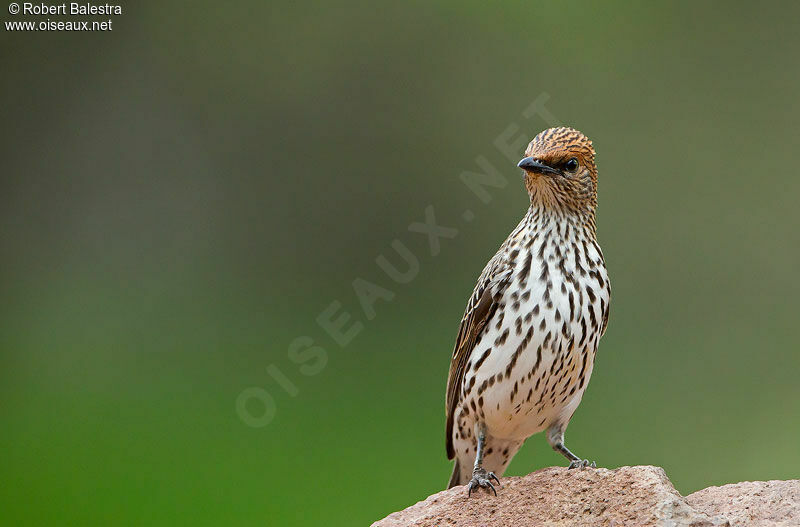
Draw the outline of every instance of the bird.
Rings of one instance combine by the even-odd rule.
[[[542,130],[529,144],[519,164],[530,201],[527,213],[485,266],[468,301],[459,329],[451,359],[446,394],[446,450],[448,459],[456,459],[448,486],[468,485],[468,496],[480,487],[498,494],[494,485],[528,436],[544,431],[551,447],[568,459],[570,468],[596,467],[595,463],[574,454],[564,443],[565,430],[588,385],[600,339],[608,324],[611,288],[603,254],[596,238],[597,172],[593,143],[581,132],[568,126]]]

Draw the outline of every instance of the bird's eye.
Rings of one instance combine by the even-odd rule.
[[[576,171],[579,165],[579,164],[576,158],[572,158],[567,161],[565,165],[565,169],[570,172],[572,172]]]

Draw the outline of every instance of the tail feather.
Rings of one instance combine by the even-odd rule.
[[[447,487],[448,489],[460,485],[465,484],[461,480],[461,470],[459,462],[457,458],[455,460],[453,471]]]

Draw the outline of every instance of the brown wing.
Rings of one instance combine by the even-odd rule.
[[[610,283],[609,285],[609,300],[604,307],[605,308],[602,314],[602,324],[600,336],[604,336],[608,325],[609,316],[610,312]]]
[[[454,414],[465,373],[465,368],[474,347],[476,339],[493,315],[497,308],[497,302],[508,283],[508,278],[511,274],[511,270],[500,265],[499,253],[486,266],[470,299],[461,322],[453,353],[449,372],[446,399],[446,449],[449,460],[455,456],[452,437]]]

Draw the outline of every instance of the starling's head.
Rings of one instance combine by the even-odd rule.
[[[524,158],[517,165],[525,171],[525,182],[532,202],[567,212],[593,213],[596,205],[597,171],[595,164],[595,152],[591,141],[579,131],[568,127],[559,127],[545,130],[538,134],[527,147]]]

